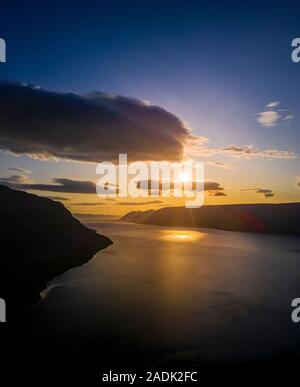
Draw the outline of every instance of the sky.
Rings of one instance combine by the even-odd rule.
[[[103,201],[94,194],[78,192],[78,181],[88,183],[96,181],[96,162],[114,159],[113,155],[124,151],[133,159],[168,157],[179,158],[186,151],[192,159],[205,162],[205,180],[218,183],[222,190],[206,190],[205,204],[294,202],[300,199],[299,175],[300,119],[300,64],[291,61],[291,41],[300,35],[299,17],[300,4],[294,1],[275,2],[263,1],[249,3],[189,1],[113,1],[55,2],[46,5],[39,2],[2,2],[0,6],[0,37],[5,39],[7,48],[7,62],[0,64],[0,80],[8,82],[0,84],[0,180],[41,195],[59,198],[74,212],[122,214],[132,210],[182,204],[178,199],[161,199],[153,203],[151,199]],[[189,149],[187,127],[198,141],[196,149]],[[65,192],[65,184],[72,185],[73,193]],[[44,190],[51,184],[64,186],[58,189],[50,186],[48,191]],[[11,106],[10,117],[6,117],[8,102]]]

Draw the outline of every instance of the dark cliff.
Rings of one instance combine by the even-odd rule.
[[[127,214],[121,219],[123,221],[156,225],[182,226],[210,228],[232,231],[277,234],[296,235],[300,235],[300,203],[286,203],[284,204],[257,204],[235,205],[219,205],[205,206],[194,209],[188,209],[184,207],[163,208],[155,211],[139,212],[134,211]]]
[[[0,184],[0,233],[1,237],[0,254],[0,296],[6,300],[8,311],[31,304],[39,298],[39,293],[46,285],[47,281],[69,269],[87,262],[97,251],[110,245],[113,241],[86,227],[73,217],[69,211],[60,203],[49,199],[40,197],[20,191],[13,190]]]

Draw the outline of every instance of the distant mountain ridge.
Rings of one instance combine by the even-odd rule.
[[[39,293],[46,285],[47,281],[69,269],[87,262],[97,251],[110,245],[112,241],[108,238],[99,234],[80,223],[61,203],[21,191],[14,190],[0,184],[0,233],[1,237],[0,254],[0,297],[5,299],[10,310],[26,305],[30,305],[35,300],[39,298]]]
[[[283,204],[248,204],[226,205],[214,205],[191,209],[183,207],[168,207],[156,210],[140,211],[133,211],[128,213],[119,220],[123,221],[137,223],[157,225],[182,226],[210,228],[232,231],[274,234],[300,235],[300,203],[285,203]]]

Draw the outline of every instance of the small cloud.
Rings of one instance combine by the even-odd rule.
[[[208,196],[220,197],[221,196],[226,196],[228,195],[223,192],[219,191],[215,192],[213,191],[209,191],[209,195]]]
[[[269,198],[274,196],[274,194],[272,190],[268,189],[259,189],[255,192],[259,194],[263,194],[265,198]]]
[[[274,196],[274,194],[272,193],[266,193],[264,194],[265,198],[269,198]]]
[[[294,115],[292,114],[285,116],[283,120],[285,121],[289,121],[293,119],[294,117]]]
[[[256,193],[260,193],[264,194],[266,193],[270,193],[273,191],[269,189],[257,189]]]
[[[297,176],[296,178],[295,185],[296,187],[300,189],[300,176]]]
[[[0,183],[6,184],[10,186],[13,185],[17,185],[25,183],[29,180],[28,179],[26,175],[12,175],[8,177],[4,177],[0,178]]]
[[[266,127],[270,127],[275,126],[278,122],[281,116],[280,115],[277,111],[271,110],[269,111],[264,111],[259,113],[258,116],[257,121],[261,126]]]
[[[274,126],[278,124],[280,120],[283,121],[290,121],[294,118],[294,114],[289,114],[287,113],[291,110],[288,108],[277,108],[280,103],[279,101],[273,101],[266,105],[267,111],[265,111],[258,113],[257,121],[261,126],[266,127],[270,127]]]
[[[256,194],[262,194],[266,199],[274,196],[274,192],[270,189],[256,188],[249,188],[247,189],[242,189],[239,191],[255,191]]]
[[[206,181],[208,182],[204,182],[204,190],[207,191],[223,191],[224,189],[218,182]]]
[[[268,108],[272,108],[277,107],[280,103],[280,101],[272,101],[274,102],[271,102],[265,106]]]

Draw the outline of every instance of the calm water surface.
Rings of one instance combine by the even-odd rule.
[[[79,343],[113,341],[141,349],[146,355],[151,353],[162,359],[244,360],[255,360],[279,356],[281,352],[300,353],[300,324],[294,324],[291,320],[291,300],[300,296],[300,238],[249,234],[202,229],[192,229],[138,225],[115,222],[102,222],[91,226],[112,239],[114,244],[98,253],[88,264],[69,271],[54,280],[43,294],[43,300],[32,312],[33,328],[40,333],[75,340]]]

